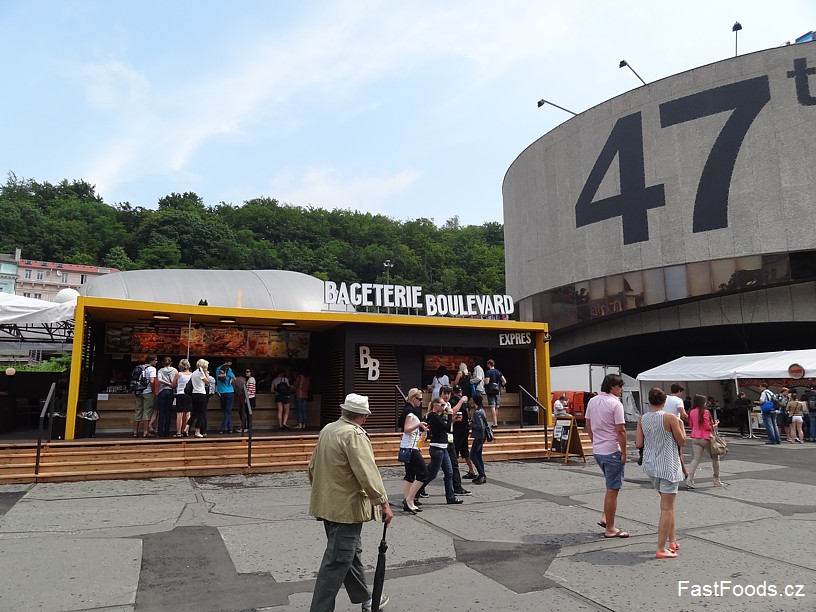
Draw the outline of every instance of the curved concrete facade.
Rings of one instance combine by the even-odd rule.
[[[711,326],[760,323],[755,311],[734,310],[733,298],[767,303],[768,321],[816,322],[816,312],[793,303],[796,296],[814,302],[813,286],[791,287],[816,278],[816,42],[771,49],[722,61],[660,80],[597,105],[550,131],[523,151],[508,169],[503,183],[507,292],[514,297],[522,320],[548,321],[553,331],[553,355],[615,337],[632,338],[646,333]],[[720,312],[720,317],[685,316],[695,310]]]

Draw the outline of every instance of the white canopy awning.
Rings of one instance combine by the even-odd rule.
[[[56,303],[9,294],[0,292],[0,325],[15,325],[20,326],[55,323],[73,320],[75,315],[76,302]]]
[[[637,377],[638,381],[684,381],[733,380],[739,378],[789,378],[788,368],[793,364],[801,365],[805,371],[805,377],[816,377],[816,349],[799,350],[729,355],[703,356],[685,356],[643,372]]]

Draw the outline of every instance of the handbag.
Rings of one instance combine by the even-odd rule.
[[[715,430],[711,432],[710,443],[710,456],[724,458],[728,451],[728,447],[724,438]]]
[[[409,463],[411,459],[411,455],[413,449],[409,447],[400,447],[398,455],[398,461],[405,463]]]
[[[190,378],[187,382],[185,386],[183,391],[185,395],[191,395],[193,392],[193,388],[192,379]]]
[[[485,439],[488,443],[494,440],[494,434],[492,429],[490,425],[488,424],[487,423],[485,430]]]

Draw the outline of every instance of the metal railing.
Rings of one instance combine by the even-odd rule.
[[[526,398],[530,400],[534,405],[538,407],[539,413],[543,413],[544,416],[543,421],[544,429],[545,449],[549,450],[547,416],[547,407],[540,403],[537,398],[519,384],[519,404],[521,420],[521,426],[523,429],[524,423],[524,410],[526,402],[523,400]]]
[[[248,431],[247,440],[247,465],[251,467],[252,439],[253,428],[252,423],[252,407],[250,403],[250,399],[245,393],[244,397],[246,413],[246,422]]]
[[[56,383],[53,382],[50,388],[39,417],[39,429],[34,472],[36,477],[39,472],[42,444],[43,439],[44,421],[48,412],[48,441],[50,442],[52,438],[53,418]]]
[[[403,409],[407,402],[407,397],[402,391],[399,385],[394,385],[395,389],[395,404],[394,423],[394,427],[395,431],[399,431],[397,424]]]

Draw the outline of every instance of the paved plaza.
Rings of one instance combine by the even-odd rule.
[[[654,559],[659,498],[635,462],[629,461],[619,503],[617,525],[631,533],[631,538],[603,540],[598,526],[604,482],[592,459],[564,464],[537,460],[487,464],[488,484],[474,487],[462,506],[445,505],[441,479],[430,486],[423,513],[413,516],[401,511],[401,467],[381,470],[396,512],[388,532],[386,591],[392,599],[387,611],[694,610],[816,610],[816,444],[767,446],[760,441],[733,439],[720,476],[731,486],[713,488],[710,461],[701,464],[695,491],[680,490],[676,506],[681,552],[677,560]],[[0,611],[29,611],[298,611],[307,610],[325,540],[322,526],[308,516],[309,486],[304,472],[264,475],[0,486]],[[373,574],[382,524],[367,523],[364,528],[364,561]],[[341,589],[336,610],[358,610]]]

